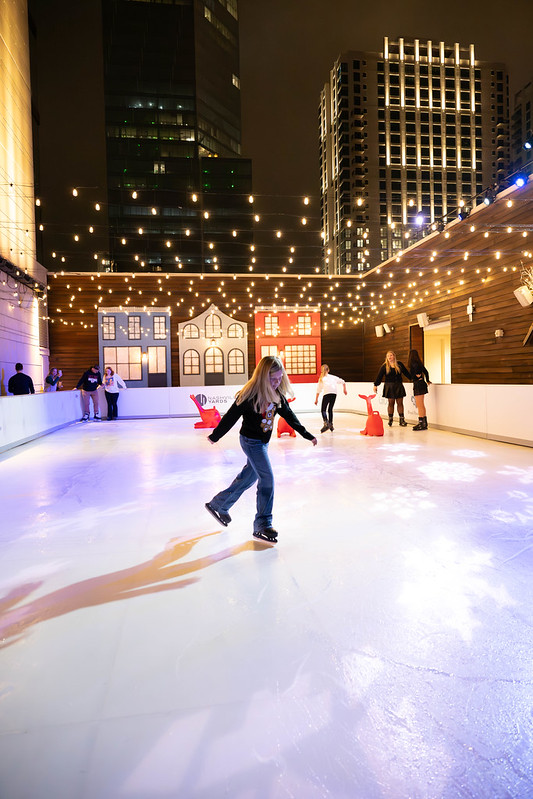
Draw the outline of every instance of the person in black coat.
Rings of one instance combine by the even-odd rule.
[[[404,406],[403,399],[406,395],[402,379],[402,373],[408,380],[412,379],[403,362],[398,361],[393,351],[388,351],[384,362],[381,367],[374,383],[374,393],[377,393],[377,388],[383,380],[383,397],[388,399],[388,414],[389,418],[388,425],[393,426],[394,407],[395,401],[398,409],[400,427],[407,426],[404,415]]]
[[[428,392],[428,387],[431,383],[429,379],[429,375],[416,349],[410,350],[408,361],[408,368],[413,384],[413,391],[418,413],[418,424],[413,427],[413,430],[417,431],[429,429],[428,428],[424,397]]]

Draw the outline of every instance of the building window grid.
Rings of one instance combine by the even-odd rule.
[[[161,340],[166,339],[167,335],[166,316],[153,316],[153,336],[154,340]]]
[[[103,352],[105,365],[110,367],[125,380],[132,381],[138,381],[142,380],[142,354],[140,345],[132,347],[104,347]]]
[[[141,339],[141,317],[136,315],[130,315],[128,318],[128,340],[136,340]]]
[[[200,336],[199,328],[193,323],[188,323],[190,324],[185,325],[183,329],[182,334],[184,339],[192,339],[199,338]]]
[[[205,321],[205,334],[206,338],[218,338],[222,336],[222,323],[221,319],[218,315],[214,314],[210,314]]]
[[[297,321],[297,325],[298,335],[303,336],[307,336],[311,335],[312,331],[312,325],[311,318],[308,314],[304,316],[298,316]]]
[[[205,351],[205,370],[206,374],[218,374],[223,373],[224,369],[223,356],[222,350],[217,347],[211,347]]]
[[[228,354],[228,374],[244,374],[245,368],[245,362],[244,353],[240,350],[236,349],[232,349]]]
[[[116,320],[115,316],[104,316],[102,319],[102,340],[112,340],[116,339]]]
[[[285,347],[285,367],[288,374],[298,375],[301,374],[316,374],[317,367],[316,360],[316,345],[289,345]]]
[[[184,375],[200,375],[200,355],[196,350],[190,349],[184,352],[183,357],[183,371]]]
[[[264,317],[264,332],[265,336],[275,336],[279,335],[279,317],[274,315]]]

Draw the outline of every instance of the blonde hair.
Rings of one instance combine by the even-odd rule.
[[[329,372],[329,366],[326,364],[322,364],[320,374],[320,379],[323,379]]]
[[[262,412],[270,403],[279,404],[279,394],[293,396],[292,388],[282,362],[277,356],[265,356],[257,364],[251,377],[241,390],[236,394],[236,401],[238,405],[247,400],[252,400],[254,409],[258,412]],[[282,371],[282,379],[278,389],[274,389],[270,382],[270,373]]]
[[[401,373],[401,369],[398,365],[398,363],[396,355],[394,351],[387,351],[385,358],[384,364],[386,368],[386,373],[388,374],[391,370],[391,368],[394,368],[394,369],[397,373]],[[392,367],[390,365],[388,359],[388,357],[389,353],[393,355],[396,362],[394,366]]]

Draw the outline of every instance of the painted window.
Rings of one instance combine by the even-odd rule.
[[[205,351],[205,370],[206,374],[223,373],[224,369],[223,364],[223,354],[221,349],[216,347],[211,347]]]
[[[128,318],[128,338],[132,340],[141,339],[141,316],[131,315]]]
[[[221,337],[222,333],[222,327],[221,318],[213,313],[206,317],[205,324],[205,337],[210,339],[211,338],[216,338]]]
[[[244,353],[240,350],[236,349],[232,349],[228,354],[228,374],[244,374],[245,362]]]
[[[262,345],[261,348],[261,357],[269,356],[278,356],[278,349],[276,345],[270,346],[266,345]]]
[[[196,350],[190,349],[185,351],[183,355],[183,371],[184,375],[200,375],[200,355]]]
[[[116,337],[116,320],[115,316],[102,316],[102,340],[114,340]]]
[[[264,320],[264,332],[265,336],[275,336],[279,335],[279,316],[266,316]]]
[[[311,317],[308,315],[304,316],[298,316],[298,325],[297,327],[298,331],[298,335],[311,335],[312,331]]]
[[[138,381],[142,380],[142,354],[140,345],[131,347],[104,347],[103,351],[105,367],[109,366],[125,380],[132,381]]]
[[[188,339],[199,338],[200,336],[199,329],[194,323],[189,323],[184,326],[182,332],[183,338]]]
[[[153,316],[153,334],[154,340],[166,339],[167,335],[166,322],[166,316]]]
[[[244,329],[242,325],[237,323],[233,323],[229,325],[227,333],[228,338],[244,338]]]
[[[148,370],[150,374],[161,373],[166,373],[166,348],[163,346],[148,346]]]
[[[317,372],[316,355],[316,345],[295,345],[285,347],[285,367],[288,374],[313,374]]]

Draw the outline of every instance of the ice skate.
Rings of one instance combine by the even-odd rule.
[[[265,540],[270,543],[277,543],[278,537],[278,532],[274,528],[271,527],[253,532],[253,536],[259,539]]]
[[[224,526],[228,526],[231,521],[231,516],[227,513],[218,511],[209,503],[205,503],[205,507],[210,514],[221,524]]]

